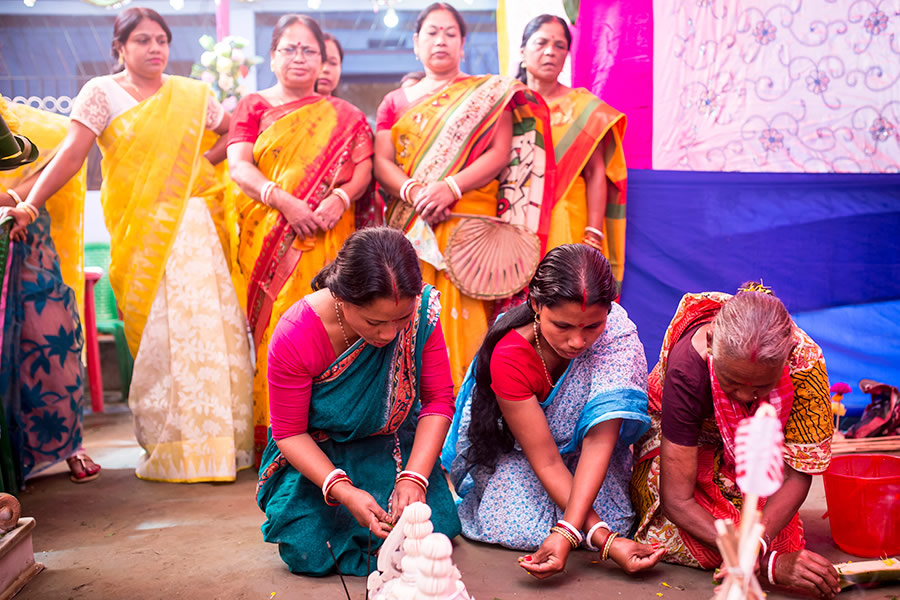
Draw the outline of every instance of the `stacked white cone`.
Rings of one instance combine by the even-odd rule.
[[[405,508],[403,514],[379,552],[377,571],[370,574],[367,584],[370,598],[374,600],[473,600],[467,593],[459,572],[452,562],[452,544],[445,535],[433,532],[433,526],[430,520],[431,509],[424,503],[413,503]]]

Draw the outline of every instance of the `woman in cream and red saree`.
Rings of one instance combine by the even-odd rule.
[[[315,21],[302,15],[286,15],[279,20],[273,32],[270,52],[272,69],[279,80],[275,86],[243,98],[234,114],[227,153],[231,176],[242,192],[235,198],[229,231],[236,232],[231,248],[233,280],[246,313],[255,345],[256,367],[254,382],[254,440],[258,457],[265,445],[269,421],[268,392],[266,381],[267,351],[271,333],[284,311],[311,291],[310,282],[318,271],[335,257],[342,244],[357,227],[380,221],[380,213],[373,207],[371,185],[372,133],[363,113],[348,102],[332,96],[315,95],[314,89],[325,51],[323,35]]]
[[[28,197],[27,203],[39,207],[80,169],[95,138],[103,154],[101,200],[111,240],[110,280],[124,321],[125,334],[135,362],[129,398],[137,438],[144,450],[135,473],[142,479],[173,482],[234,481],[237,470],[252,465],[251,408],[251,365],[245,322],[232,286],[218,234],[203,195],[216,184],[213,163],[224,159],[224,138],[203,155],[204,129],[224,134],[230,118],[202,82],[165,74],[171,33],[163,19],[151,9],[129,8],[118,14],[114,29],[113,56],[125,66],[122,72],[89,80],[75,100],[68,136]]]
[[[423,277],[440,291],[446,317],[443,324],[455,385],[460,385],[486,331],[496,303],[473,290],[468,296],[455,284],[444,260],[452,234],[464,219],[452,215],[462,214],[498,217],[506,223],[523,226],[538,236],[541,246],[534,251],[533,269],[545,245],[552,199],[553,158],[544,149],[550,118],[544,103],[518,81],[494,76],[471,76],[460,73],[460,62],[465,36],[465,24],[458,12],[447,3],[434,3],[421,12],[417,21],[415,47],[427,75],[416,84],[388,93],[377,112],[375,175],[383,193],[388,196],[387,223],[406,232],[423,262]],[[509,289],[505,296],[512,296],[524,287],[531,273],[527,273],[518,289]]]
[[[735,434],[739,420],[754,413],[761,402],[769,402],[777,412],[784,429],[784,484],[763,503],[761,521],[765,528],[759,575],[774,585],[796,588],[827,598],[839,592],[837,574],[829,561],[807,549],[798,510],[808,495],[813,475],[825,471],[830,464],[833,424],[825,364],[821,349],[794,323],[781,301],[760,284],[748,283],[734,296],[716,292],[685,294],[666,333],[659,362],[649,376],[651,429],[636,445],[631,497],[638,515],[637,542],[660,544],[668,550],[665,561],[707,569],[717,568],[722,562],[716,544],[715,519],[739,520],[743,499],[735,475]]]
[[[556,164],[555,196],[547,246],[548,250],[563,244],[583,242],[599,249],[607,257],[620,292],[624,270],[627,174],[623,145],[627,117],[583,88],[569,88],[558,81],[571,45],[571,34],[563,18],[545,14],[530,21],[524,30],[521,47],[522,59],[518,77],[545,100],[550,108],[553,145]]]

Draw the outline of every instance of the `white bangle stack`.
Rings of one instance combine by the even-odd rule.
[[[264,184],[260,190],[260,202],[266,206],[270,206],[268,201],[268,197],[272,190],[277,184],[273,181],[269,181]]]
[[[610,526],[606,522],[600,521],[590,528],[585,536],[584,540],[584,544],[589,550],[597,552],[601,550],[601,548],[594,546],[592,542],[592,537],[598,528],[604,528],[611,531]]]

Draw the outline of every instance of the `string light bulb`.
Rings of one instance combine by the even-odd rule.
[[[393,7],[389,7],[385,14],[383,21],[388,28],[392,28],[396,27],[399,23],[399,17],[396,11]]]
[[[307,0],[307,5],[309,9],[314,10],[319,10],[321,6],[322,2],[322,0]]]

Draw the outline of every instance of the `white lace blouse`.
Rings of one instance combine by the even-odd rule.
[[[137,105],[138,101],[116,82],[112,75],[95,77],[86,83],[74,100],[70,118],[81,123],[92,131],[95,135],[100,136],[103,132],[115,118]],[[205,129],[215,130],[221,123],[226,111],[210,92],[207,108]]]

